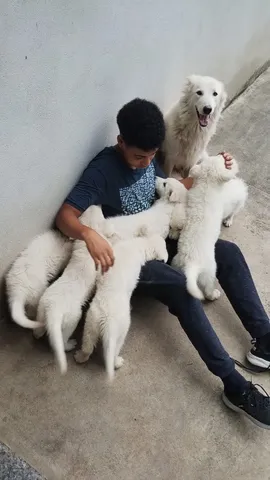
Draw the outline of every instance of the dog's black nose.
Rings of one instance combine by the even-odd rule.
[[[204,114],[209,115],[211,113],[212,109],[211,107],[205,106],[203,109]]]

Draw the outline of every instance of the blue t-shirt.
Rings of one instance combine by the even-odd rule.
[[[133,169],[126,164],[121,154],[113,147],[107,147],[98,154],[89,164],[84,171],[80,179],[64,202],[69,204],[82,212],[92,205],[102,205],[103,213],[105,217],[123,214],[125,215],[137,213],[150,208],[155,199],[155,177],[159,176],[164,178],[165,176],[155,159],[151,163],[147,168],[137,169]]]

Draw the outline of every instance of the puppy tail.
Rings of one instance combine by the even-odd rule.
[[[115,357],[116,343],[114,339],[110,338],[110,336],[106,337],[103,337],[103,346],[104,354],[105,366],[108,378],[110,382],[114,380],[115,370],[114,366],[115,362]]]
[[[196,298],[200,300],[204,300],[204,296],[202,292],[199,288],[197,283],[199,272],[199,268],[197,265],[191,264],[193,265],[190,265],[185,268],[186,282],[187,289],[190,294],[191,295]]]
[[[55,354],[58,365],[60,369],[61,374],[65,374],[67,371],[67,363],[62,333],[62,325],[61,327],[62,322],[60,321],[61,315],[53,315],[48,311],[47,318],[47,329],[51,346]]]
[[[40,322],[35,321],[31,320],[26,316],[24,307],[24,303],[22,299],[15,299],[10,305],[11,316],[15,323],[16,323],[22,327],[31,329],[35,329],[40,327],[44,325]]]

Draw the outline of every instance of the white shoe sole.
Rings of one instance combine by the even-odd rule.
[[[222,399],[225,405],[232,410],[238,413],[240,413],[244,415],[252,422],[259,427],[265,429],[270,430],[270,425],[264,424],[257,420],[251,416],[246,412],[232,403],[226,396],[224,392],[222,394]]]
[[[249,351],[246,356],[247,360],[252,364],[255,366],[261,367],[266,369],[270,367],[270,362],[254,355],[251,351]]]

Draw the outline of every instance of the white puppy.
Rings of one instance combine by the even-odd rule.
[[[234,159],[231,171],[225,168],[224,159],[222,155],[214,157],[210,157],[200,164],[193,167],[190,172],[194,180],[194,184],[188,194],[186,214],[186,222],[179,239],[178,244],[178,252],[171,265],[182,268],[187,278],[187,289],[190,294],[201,300],[205,298],[209,300],[216,300],[220,295],[220,291],[214,288],[216,275],[215,244],[218,239],[220,233],[222,221],[224,217],[224,205],[222,191],[224,183],[234,178],[238,171],[238,167]]]
[[[6,282],[8,301],[12,318],[19,325],[26,328],[36,328],[40,325],[35,321],[30,320],[26,315],[25,308],[31,316],[35,317],[38,303],[49,283],[52,280],[64,269],[70,257],[72,248],[72,242],[57,231],[51,230],[34,238],[29,245],[18,257],[13,264],[6,276]]]
[[[184,225],[186,217],[186,212],[187,190],[179,181],[175,179],[170,177],[166,179],[161,178],[157,176],[156,183],[156,191],[160,197],[174,203],[174,205],[171,216],[170,222],[169,237],[173,239],[178,239],[181,231]]]
[[[164,160],[164,171],[170,177],[174,167],[179,171],[182,177],[187,177],[191,167],[201,160],[206,157],[206,149],[211,138],[215,132],[217,124],[226,100],[226,95],[223,84],[219,81],[211,77],[195,75],[191,75],[187,80],[183,95],[178,102],[169,112],[165,117],[166,131],[165,140],[162,149]]]
[[[50,343],[55,353],[61,373],[65,373],[67,369],[67,364],[65,352],[74,348],[76,344],[75,340],[68,340],[76,328],[81,316],[81,308],[93,291],[95,286],[96,276],[96,270],[94,262],[88,250],[84,241],[75,240],[73,247],[71,258],[61,277],[48,288],[40,300],[38,311],[37,320],[47,326],[34,331],[36,337],[42,336],[47,328]],[[100,207],[94,206],[90,206],[83,214],[80,219],[81,223],[90,226],[98,231],[103,229],[99,227],[104,223],[104,218]]]
[[[120,368],[124,360],[118,356],[123,345],[130,326],[130,299],[138,281],[141,268],[146,262],[154,259],[167,261],[168,257],[165,241],[159,236],[155,235],[150,237],[143,237],[119,242],[114,246],[115,262],[108,272],[102,275],[99,271],[97,278],[97,291],[88,311],[85,324],[82,344],[82,348],[75,355],[75,359],[79,364],[87,361],[100,337],[102,339],[106,369],[110,380],[114,375],[114,368]]]
[[[148,210],[132,215],[122,215],[106,219],[103,226],[103,234],[110,239],[112,243],[122,240],[133,238],[137,236],[148,236],[156,234],[166,238],[169,234],[171,219],[175,206],[185,201],[186,191],[185,187],[177,180],[173,178],[165,179],[158,177],[156,179],[156,190],[160,198]],[[179,209],[179,225],[181,221],[180,217],[181,213]]]

